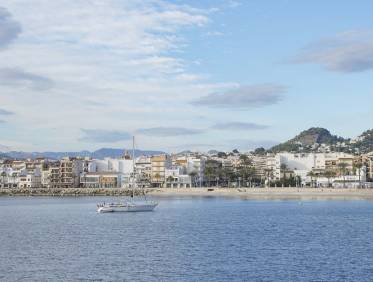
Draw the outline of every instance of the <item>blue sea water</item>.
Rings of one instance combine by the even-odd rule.
[[[110,198],[87,197],[81,198],[23,197],[1,197],[0,202],[0,281],[7,281],[373,281],[373,201],[258,201],[224,198],[179,198],[159,199],[159,205],[155,211],[149,213],[97,214],[95,210],[97,201],[110,201]]]

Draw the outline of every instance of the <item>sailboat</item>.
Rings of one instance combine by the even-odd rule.
[[[97,204],[97,213],[124,212],[138,212],[153,211],[158,204],[157,202],[153,201],[147,200],[144,192],[144,200],[135,200],[135,187],[137,182],[136,179],[135,157],[134,150],[135,144],[135,140],[133,136],[133,145],[132,154],[133,168],[132,187],[131,196],[130,200],[122,202],[110,203],[103,203]]]

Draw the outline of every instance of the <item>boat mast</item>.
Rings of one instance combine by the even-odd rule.
[[[136,174],[135,169],[135,148],[134,150],[135,146],[135,136],[133,136],[132,156],[133,168],[133,175],[132,192],[132,199],[134,196],[134,188],[136,180],[135,178]]]

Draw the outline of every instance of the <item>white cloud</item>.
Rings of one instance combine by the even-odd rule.
[[[12,21],[22,27],[22,33],[13,34],[12,44],[0,51],[1,68],[0,77],[0,92],[3,107],[10,111],[18,113],[12,119],[12,126],[16,132],[28,132],[35,128],[46,134],[57,128],[50,137],[66,144],[68,136],[72,149],[79,147],[80,128],[90,128],[93,123],[97,129],[114,131],[122,128],[131,129],[150,127],[144,117],[156,112],[159,119],[164,120],[173,112],[177,112],[180,118],[187,115],[187,109],[165,108],[165,104],[179,105],[188,99],[225,87],[218,84],[209,84],[202,81],[209,76],[193,73],[188,67],[194,64],[193,59],[189,62],[182,58],[183,51],[189,42],[184,35],[184,30],[196,30],[210,23],[210,10],[197,9],[186,5],[180,5],[160,0],[93,1],[82,1],[66,0],[54,1],[36,0],[31,2],[27,0],[3,0],[2,4],[12,16]],[[23,144],[19,137],[14,137],[17,144]],[[38,136],[33,136],[36,144]],[[23,121],[28,120],[28,127]]]

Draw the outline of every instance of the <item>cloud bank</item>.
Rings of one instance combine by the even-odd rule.
[[[212,129],[219,130],[260,130],[269,128],[269,126],[265,125],[247,122],[229,122],[225,123],[218,123],[211,127]]]
[[[12,16],[8,11],[8,10],[2,7],[0,7],[0,48],[4,48],[6,47],[13,41],[18,37],[22,30],[20,24],[12,18]]]
[[[257,108],[270,105],[275,104],[279,102],[283,99],[283,95],[288,88],[282,85],[272,84],[260,84],[262,85],[241,86],[235,89],[222,93],[212,93],[206,96],[204,96],[192,102],[193,105],[200,106],[205,106],[217,108],[247,109]]]
[[[0,109],[0,116],[2,115],[5,116],[12,115],[15,113],[1,108]]]
[[[48,78],[28,72],[18,68],[0,68],[0,85],[21,87],[25,87],[30,88],[36,90],[47,90],[53,86],[53,81]]]
[[[290,62],[301,64],[306,63],[320,64],[326,69],[332,71],[348,73],[366,71],[373,68],[373,31],[351,31],[335,35],[337,36],[317,41],[307,46],[297,55]]]
[[[86,142],[101,143],[113,143],[117,142],[124,141],[131,139],[133,137],[128,132],[122,131],[111,130],[93,129],[81,129],[82,134],[83,132],[83,137],[80,138],[80,141]]]
[[[186,135],[193,135],[200,134],[204,132],[204,130],[198,129],[193,129],[178,127],[156,127],[152,128],[148,128],[138,129],[137,132],[138,133],[143,135],[161,137],[181,136]]]

